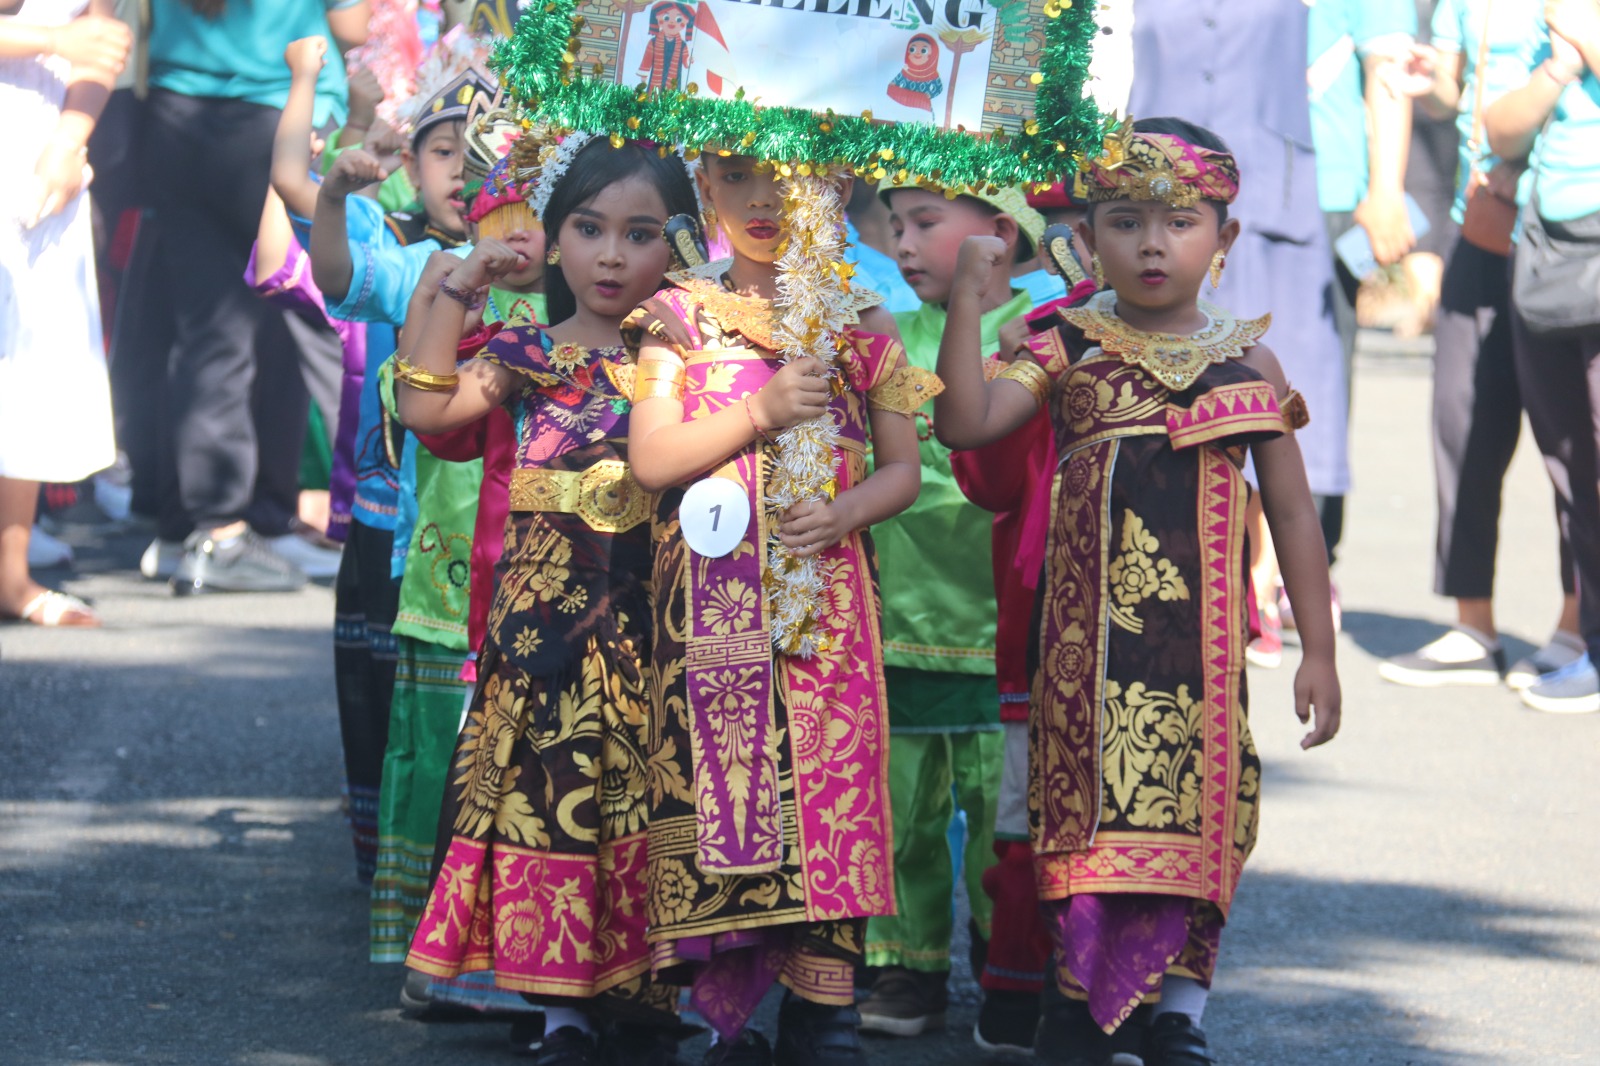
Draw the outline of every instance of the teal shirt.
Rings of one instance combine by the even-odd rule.
[[[1477,0],[1440,0],[1431,25],[1432,44],[1442,52],[1459,53],[1462,60],[1462,95],[1457,120],[1460,147],[1455,201],[1451,215],[1459,224],[1464,218],[1466,182],[1474,164],[1486,172],[1497,162],[1485,143],[1474,148],[1471,142],[1474,124],[1473,107],[1480,78],[1483,86],[1483,106],[1485,110],[1501,96],[1524,85],[1541,43],[1537,19],[1543,5],[1539,0]],[[1484,71],[1475,70],[1487,14],[1493,16]]]
[[[1397,53],[1410,45],[1417,31],[1416,12],[1411,0],[1310,0],[1308,35],[1308,78],[1320,208],[1326,212],[1352,212],[1366,196],[1368,177],[1368,143],[1362,60],[1370,56]]]
[[[342,58],[329,30],[326,12],[351,6],[359,0],[229,0],[219,18],[205,19],[180,0],[152,0],[149,52],[150,85],[189,97],[242,100],[281,109],[287,101],[291,78],[283,53],[291,40],[318,35],[329,40],[327,60],[319,76],[313,122],[319,128],[331,120],[342,124],[346,114],[347,81]]]
[[[1535,144],[1531,173],[1541,215],[1551,221],[1566,222],[1600,211],[1600,81],[1593,70],[1586,70],[1581,79],[1567,86],[1559,97],[1550,122]],[[1540,8],[1536,25],[1538,44],[1526,73],[1530,77],[1538,65],[1551,56],[1549,33]]]
[[[921,491],[908,510],[871,528],[880,567],[885,665],[926,671],[993,677],[995,670],[996,609],[991,560],[992,515],[969,501],[957,485],[950,464],[950,450],[938,442],[933,431],[933,404],[931,400],[914,414],[921,461]],[[910,365],[934,371],[946,319],[944,307],[925,303],[915,311],[895,315]],[[999,327],[1033,308],[1027,292],[1017,292],[1008,303],[982,316],[980,340],[984,356],[997,351]],[[992,700],[982,707],[992,716]]]

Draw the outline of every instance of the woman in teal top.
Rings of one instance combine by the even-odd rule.
[[[1563,607],[1553,634],[1544,646],[1508,669],[1495,622],[1493,599],[1503,482],[1521,433],[1523,405],[1512,349],[1507,256],[1458,236],[1447,257],[1436,321],[1432,411],[1437,507],[1435,593],[1457,600],[1457,624],[1436,640],[1379,664],[1380,675],[1393,683],[1422,687],[1507,684],[1520,691],[1583,653],[1568,544],[1561,544]],[[1482,182],[1474,196],[1515,198],[1521,161],[1496,161],[1483,141],[1482,112],[1503,95],[1522,86],[1542,44],[1537,18],[1543,0],[1441,0],[1432,20],[1432,52],[1419,50],[1420,68],[1433,67],[1433,89],[1418,101],[1434,117],[1454,116],[1461,143],[1453,220],[1464,221],[1469,182]]]
[[[164,539],[176,539],[192,528],[173,585],[180,592],[289,590],[306,579],[258,537],[286,533],[293,511],[265,507],[257,485],[263,461],[297,469],[298,455],[261,454],[251,404],[259,352],[319,350],[323,339],[294,333],[286,312],[267,307],[244,283],[243,276],[267,190],[274,133],[292,81],[283,51],[293,39],[320,35],[343,50],[366,40],[367,0],[152,0],[149,46],[150,83],[141,164],[143,184],[158,225],[152,268],[170,293],[171,321],[140,322],[154,343],[159,330],[173,338],[167,402],[177,469],[177,499],[162,501]],[[318,82],[316,117],[319,122],[343,117],[345,83],[339,51],[332,49]],[[304,417],[286,407],[305,400],[298,389],[268,399],[262,427]],[[260,477],[263,486],[282,479]]]
[[[1560,713],[1600,712],[1600,679],[1594,664],[1600,660],[1600,481],[1600,325],[1558,334],[1534,334],[1520,314],[1513,313],[1513,348],[1524,405],[1555,487],[1560,523],[1571,544],[1578,588],[1579,627],[1587,652],[1564,668],[1543,676],[1523,692],[1523,702],[1537,710]],[[1589,0],[1547,3],[1537,19],[1537,47],[1526,64],[1524,83],[1488,107],[1486,122],[1490,148],[1503,158],[1531,158],[1530,210],[1536,210],[1548,229],[1560,229],[1573,254],[1600,255],[1600,17],[1600,6]],[[1600,291],[1573,292],[1574,304],[1586,301],[1591,311],[1600,312]]]

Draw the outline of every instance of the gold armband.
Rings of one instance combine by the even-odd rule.
[[[1302,395],[1292,388],[1278,403],[1282,414],[1285,432],[1293,432],[1310,423],[1310,417],[1308,407]]]
[[[448,392],[456,389],[459,382],[459,374],[455,373],[444,375],[435,374],[414,366],[396,355],[394,362],[394,377],[396,381],[422,391],[439,392]]]
[[[655,359],[636,364],[636,373],[633,397],[635,403],[654,398],[669,398],[682,403],[685,395],[685,368],[681,365]]]
[[[1036,363],[1030,360],[1019,360],[1011,363],[997,375],[996,380],[1009,380],[1021,385],[1028,390],[1040,407],[1047,405],[1050,389],[1050,379],[1046,371]]]
[[[942,392],[944,388],[942,381],[931,371],[917,367],[906,365],[897,368],[886,378],[867,392],[868,404],[873,408],[909,416]]]

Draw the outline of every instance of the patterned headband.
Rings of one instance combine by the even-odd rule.
[[[1158,201],[1173,207],[1192,208],[1205,199],[1231,204],[1239,192],[1239,170],[1233,155],[1197,147],[1175,135],[1133,132],[1131,122],[1125,122],[1105,139],[1103,155],[1084,162],[1088,202],[1097,203],[1115,200]]]

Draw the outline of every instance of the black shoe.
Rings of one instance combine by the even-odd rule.
[[[780,1008],[778,1041],[774,1056],[775,1066],[868,1066],[868,1060],[859,1037],[860,1015],[854,1007],[816,1004],[789,994]]]
[[[869,994],[857,1004],[860,1031],[893,1036],[908,1037],[919,1035],[925,1031],[943,1029],[948,1002],[948,971],[932,972],[917,971],[897,966],[883,967]]]
[[[772,1066],[772,1053],[769,1043],[761,1033],[747,1029],[732,1043],[716,1043],[707,1052],[703,1060],[703,1066]]]
[[[978,1018],[973,1031],[974,1041],[980,1049],[990,1054],[1032,1055],[1041,1013],[1040,996],[1032,993],[1012,991],[985,991]]]
[[[1041,1018],[1032,1044],[1037,1061],[1055,1066],[1106,1066],[1111,1054],[1107,1036],[1091,1016],[1087,1002],[1070,999],[1050,984],[1041,997]]]
[[[540,1014],[529,1014],[518,1017],[511,1022],[508,1040],[513,1053],[522,1056],[530,1057],[538,1054],[542,1046],[545,1027],[544,1015]]]
[[[602,1044],[600,1061],[607,1066],[680,1066],[678,1055],[678,1040],[674,1035],[657,1027],[632,1023],[617,1023],[609,1026]]]
[[[535,1066],[600,1066],[601,1061],[595,1036],[573,1027],[567,1026],[546,1034],[534,1060]]]
[[[1116,1062],[1119,1055],[1130,1061],[1141,1058],[1145,1040],[1147,1036],[1152,1017],[1151,1008],[1148,1004],[1143,1004],[1135,1009],[1131,1015],[1107,1039],[1109,1061]]]
[[[1145,1066],[1215,1066],[1218,1060],[1209,1053],[1205,1033],[1187,1015],[1169,1012],[1156,1015],[1145,1036],[1142,1055]]]
[[[184,554],[170,580],[174,594],[185,595],[211,592],[261,592],[296,591],[307,583],[306,575],[291,563],[274,553],[266,542],[252,531],[247,531],[226,539],[215,539],[209,532],[197,531],[185,541]]]

